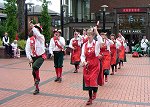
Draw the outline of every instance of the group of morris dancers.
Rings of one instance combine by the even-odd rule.
[[[115,35],[116,34],[111,34],[109,40],[106,35],[106,33],[98,33],[97,26],[90,28],[86,31],[85,28],[83,31],[83,35],[80,35],[79,32],[75,31],[74,33],[74,37],[70,40],[70,42],[69,46],[71,50],[71,64],[75,65],[75,69],[74,73],[78,73],[79,71],[79,65],[81,61],[83,68],[83,90],[88,90],[89,94],[89,99],[86,104],[87,105],[91,105],[93,100],[96,98],[96,94],[98,89],[98,85],[103,86],[104,82],[108,82],[108,77],[110,70],[110,66],[112,69],[112,73],[109,75],[114,75],[115,72],[117,72],[117,68],[117,64],[119,64],[119,68],[118,69],[120,69],[123,64],[124,59],[125,55],[124,41],[125,41],[124,37],[119,33],[117,39]],[[46,58],[45,51],[45,40],[44,35],[41,34],[42,30],[41,26],[37,24],[33,25],[31,21],[30,23],[31,30],[30,32],[30,36],[27,41],[26,46],[26,53],[27,57],[29,60],[29,64],[32,65],[32,74],[34,79],[35,87],[35,91],[32,93],[35,95],[39,93],[39,81],[40,83],[39,69],[43,63]],[[52,57],[53,55],[54,57],[54,65],[56,73],[56,77],[55,82],[61,83],[62,79],[62,77],[64,54],[65,40],[61,35],[61,31],[57,29],[53,30],[54,36],[50,39],[49,51]]]
[[[74,73],[77,73],[79,68],[79,64],[81,60],[81,62],[83,67],[83,90],[88,90],[89,92],[89,99],[86,104],[89,105],[91,105],[93,100],[96,98],[96,94],[98,89],[98,85],[103,86],[104,84],[104,82],[108,82],[108,75],[114,75],[117,71],[117,67],[118,63],[119,65],[118,69],[121,69],[121,65],[123,65],[123,63],[125,56],[125,52],[124,43],[125,39],[121,34],[121,33],[118,34],[118,38],[116,38],[115,34],[111,34],[110,37],[110,39],[107,38],[107,34],[103,32],[99,34],[97,30],[97,26],[91,28],[86,31],[84,28],[82,37],[77,31],[74,32],[74,36],[70,41],[69,47],[71,48],[71,64],[75,65],[75,69]],[[112,73],[110,73],[110,68],[112,69]],[[96,37],[96,41],[95,39]]]

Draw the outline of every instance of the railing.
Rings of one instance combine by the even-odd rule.
[[[84,15],[79,13],[79,14],[76,15],[76,18],[74,14],[70,14],[64,15],[64,23],[79,22],[95,22],[99,20],[101,23],[103,21],[103,17],[102,14],[97,14],[93,13]],[[110,14],[106,14],[106,22],[114,22],[115,20],[114,19],[114,15]]]

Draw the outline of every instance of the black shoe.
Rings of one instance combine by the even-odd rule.
[[[76,70],[72,73],[78,73],[78,70]]]
[[[60,79],[58,77],[54,80],[56,82]]]
[[[36,89],[33,93],[33,95],[35,95],[39,93],[39,89]]]
[[[57,82],[60,83],[62,82],[62,78],[59,77]]]

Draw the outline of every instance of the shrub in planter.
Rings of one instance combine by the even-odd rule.
[[[21,50],[25,50],[26,42],[25,40],[19,40],[18,42],[18,46]]]
[[[0,38],[0,46],[2,46],[2,40]]]

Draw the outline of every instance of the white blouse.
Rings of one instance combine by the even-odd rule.
[[[95,55],[98,56],[100,52],[100,46],[99,42],[98,42],[94,40],[93,40],[90,44],[88,40],[87,44],[88,42],[87,47],[92,47],[94,42],[95,44]],[[85,54],[85,44],[87,43],[84,43],[82,49],[81,57],[81,61],[82,63],[85,62],[86,57]]]
[[[71,48],[73,48],[72,44],[73,40],[78,40],[78,44],[81,48],[81,44],[82,42],[80,38],[74,39],[76,38],[72,38],[70,41],[69,46]]]
[[[54,40],[54,38],[51,38],[49,48],[49,53],[52,54],[53,54],[53,51],[61,51],[61,49],[56,46]],[[56,40],[60,46],[62,46],[63,49],[65,46],[65,39],[62,37],[60,37],[59,40]]]
[[[122,35],[121,37],[118,37],[117,39],[121,44],[120,40],[121,41],[123,42],[123,46],[125,46],[125,39]]]

